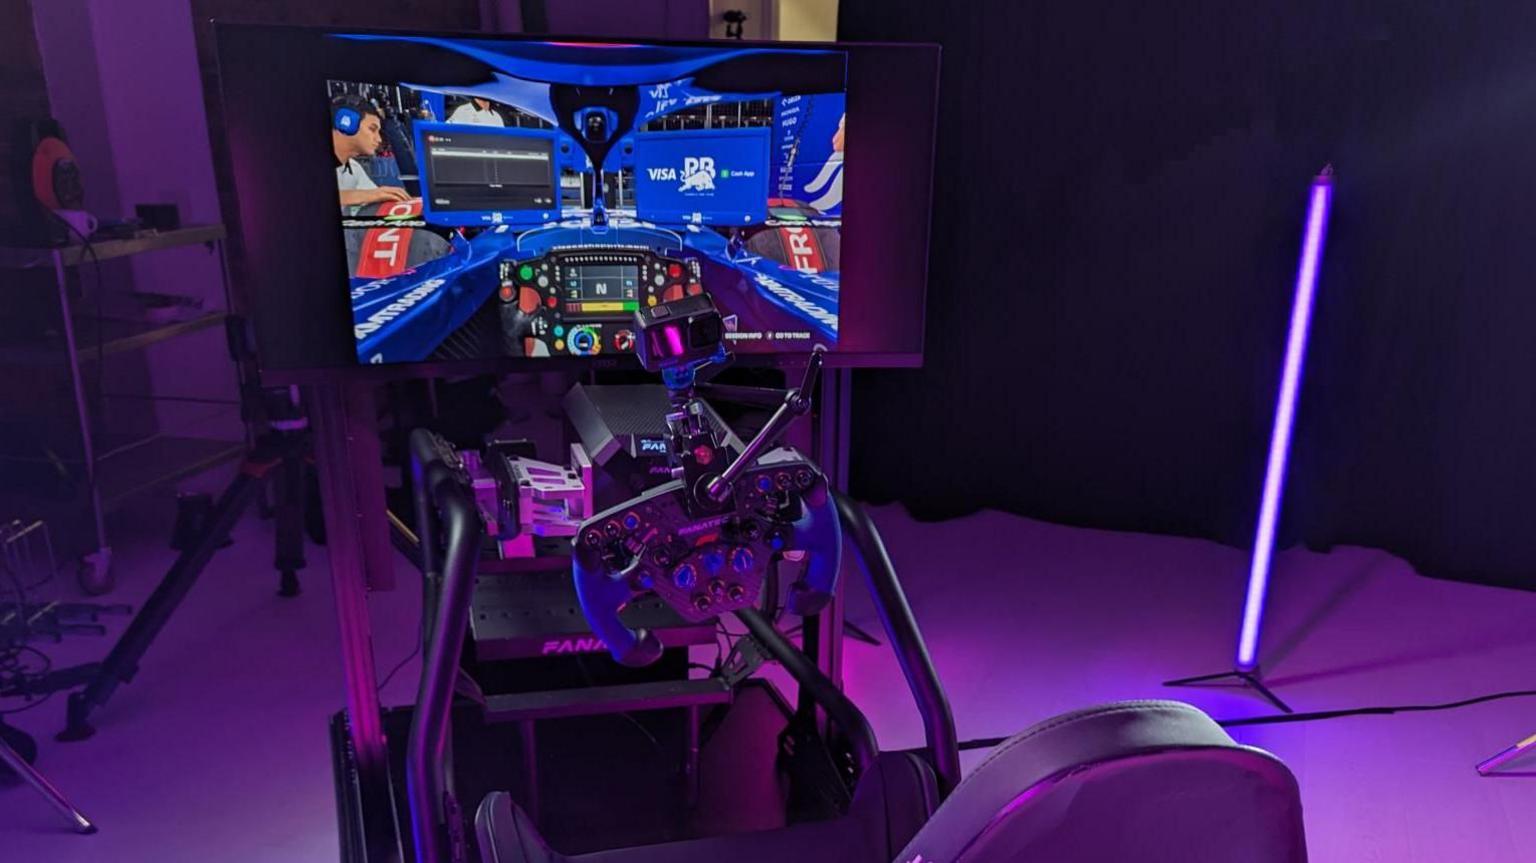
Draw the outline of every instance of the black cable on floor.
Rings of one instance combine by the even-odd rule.
[[[1218,724],[1226,728],[1258,725],[1318,721],[1356,716],[1368,716],[1389,715],[1400,713],[1442,711],[1465,707],[1493,701],[1521,697],[1536,697],[1536,690],[1517,690],[1488,694],[1451,702],[1432,704],[1363,707],[1305,713],[1280,714],[1221,720],[1217,720]],[[995,748],[1011,738],[1005,737],[971,739],[960,742],[957,747],[962,751]]]
[[[46,677],[52,666],[52,660],[47,654],[26,643],[30,634],[30,626],[26,619],[30,589],[8,565],[0,561],[0,569],[8,578],[16,594],[15,613],[20,622],[14,635],[0,643],[0,699],[19,697],[25,700],[22,707],[0,709],[0,718],[33,709],[48,701],[54,693],[48,692],[40,697],[32,693],[31,684]],[[37,661],[36,667],[29,667],[23,657],[28,655],[35,657]]]
[[[1298,722],[1318,721],[1345,717],[1450,710],[1503,699],[1536,696],[1536,690],[1517,690],[1482,695],[1457,701],[1433,704],[1364,707],[1306,713],[1281,714],[1223,720],[1217,720],[1224,727],[1231,727]]]

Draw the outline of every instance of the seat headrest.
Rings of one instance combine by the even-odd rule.
[[[1235,860],[1294,863],[1305,858],[1296,782],[1284,765],[1266,752],[1237,744],[1210,717],[1185,703],[1150,700],[1113,703],[1068,713],[1043,721],[1004,742],[964,780],[896,860],[900,863],[982,863],[1070,859],[1079,863],[1103,860]],[[1155,851],[1168,848],[1166,859]]]

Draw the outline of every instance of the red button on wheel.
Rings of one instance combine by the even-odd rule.
[[[668,265],[668,276],[674,279],[680,277],[682,273],[682,268],[680,264],[674,262]]]
[[[545,301],[546,305],[550,308],[555,308],[557,305],[557,299],[554,297],[547,297]]]

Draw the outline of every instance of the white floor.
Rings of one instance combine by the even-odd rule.
[[[248,518],[153,647],[138,677],[97,714],[99,734],[85,743],[59,744],[50,737],[62,725],[63,698],[10,718],[42,741],[39,767],[102,827],[98,836],[64,833],[55,813],[23,786],[0,787],[0,861],[198,861],[300,863],[338,859],[325,719],[342,703],[341,677],[324,551],[313,549],[301,599],[275,597],[269,524]],[[992,512],[945,524],[919,524],[892,506],[876,512],[952,700],[962,737],[1002,736],[1049,715],[1095,702],[1136,697],[1180,697],[1221,718],[1265,713],[1262,702],[1237,690],[1164,690],[1161,679],[1228,667],[1242,590],[1243,552],[1202,541],[1065,528]],[[1532,686],[1536,652],[1536,595],[1425,579],[1388,554],[1341,548],[1327,556],[1289,550],[1279,561],[1263,654],[1269,678],[1299,710],[1436,701]],[[1536,756],[1504,778],[1478,778],[1472,764],[1536,729],[1536,699],[1513,699],[1456,711],[1240,729],[1237,738],[1281,755],[1301,780],[1313,861],[1418,863],[1536,861]],[[880,649],[848,642],[847,688],[869,714],[886,748],[918,745],[921,727],[894,662]],[[416,581],[403,564],[401,589],[373,597],[375,650],[381,675],[409,653],[416,633]],[[118,601],[140,603],[172,557],[155,518],[144,517],[145,540],[120,544]],[[111,640],[77,636],[48,649],[58,666],[101,657]],[[850,620],[879,632],[861,585],[850,589]],[[387,704],[406,701],[414,685],[414,663],[383,693]]]

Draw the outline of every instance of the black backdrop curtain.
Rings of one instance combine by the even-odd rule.
[[[1536,5],[1365,2],[933,3],[928,0],[841,0],[840,39],[940,42],[944,49],[925,368],[856,375],[853,486],[871,500],[901,499],[927,518],[992,507],[1071,524],[1210,537],[1241,546],[1251,541],[1311,176],[1332,161],[1339,178],[1298,422],[1282,536],[1318,546],[1353,542],[1392,550],[1429,575],[1536,587],[1536,168]]]

